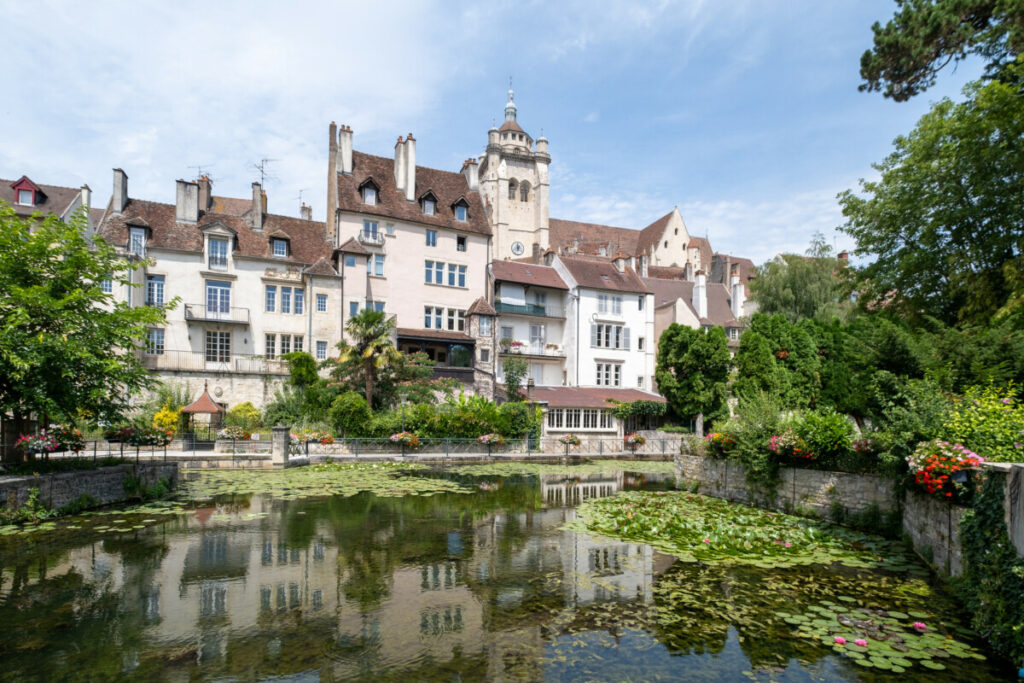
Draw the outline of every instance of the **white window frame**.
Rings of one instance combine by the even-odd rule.
[[[375,206],[377,203],[377,190],[373,186],[368,184],[362,188],[362,194],[363,204],[371,206]]]
[[[275,312],[276,308],[277,289],[277,285],[265,285],[265,312]]]
[[[460,204],[455,207],[455,216],[457,221],[462,222],[466,222],[468,219],[468,208]]]
[[[272,252],[274,257],[288,257],[288,244],[287,240],[277,238],[272,239]]]
[[[205,362],[228,363],[231,361],[231,333],[222,331],[208,330],[205,332],[204,345]]]
[[[424,199],[423,204],[423,211],[424,215],[430,216],[434,216],[436,213],[436,201],[432,199]]]
[[[162,328],[148,328],[147,333],[145,352],[146,355],[164,355],[165,349],[165,330]]]
[[[492,333],[492,320],[491,316],[479,316],[479,326],[480,332],[478,333],[482,336],[490,336]]]
[[[208,249],[209,253],[208,260],[208,265],[211,270],[226,270],[228,266],[228,254],[229,248],[227,239],[211,237],[208,241]]]
[[[18,197],[17,204],[25,206],[34,206],[34,192],[31,190],[18,189]],[[25,195],[27,195],[27,202],[25,196]]]
[[[316,296],[316,311],[319,313],[326,313],[328,309],[328,299],[327,294],[318,293],[314,296]]]
[[[437,247],[437,230],[427,229],[425,231],[425,246],[430,247]]]
[[[315,347],[315,356],[316,360],[321,361],[325,360],[327,357],[327,342],[317,340]]]
[[[129,245],[128,252],[144,258],[146,249],[146,229],[138,227],[131,227],[129,231]]]
[[[304,289],[298,288],[293,289],[293,313],[297,315],[302,315],[304,312]]]
[[[149,274],[146,278],[146,306],[160,306],[164,304],[165,282],[165,275]]]
[[[264,341],[264,354],[267,359],[272,359],[276,358],[276,334],[270,333],[266,333]]]

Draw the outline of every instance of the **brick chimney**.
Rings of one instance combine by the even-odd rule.
[[[266,211],[266,195],[263,191],[260,182],[252,182],[252,206],[250,212],[250,225],[254,230],[259,231],[263,229]]]
[[[300,216],[303,220],[312,221],[312,207],[302,203],[300,210]]]
[[[181,222],[194,223],[198,221],[199,213],[199,187],[197,183],[180,179],[176,181],[176,221]]]
[[[128,199],[128,178],[125,172],[119,168],[114,168],[113,174],[112,210],[114,214],[121,214],[126,206]]]
[[[199,178],[197,182],[199,187],[199,210],[202,212],[208,212],[212,207],[212,182],[210,178],[204,175]]]

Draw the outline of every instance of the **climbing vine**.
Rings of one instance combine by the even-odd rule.
[[[1006,478],[1004,473],[990,470],[976,493],[973,508],[965,513],[960,527],[965,568],[958,586],[961,598],[972,617],[972,627],[987,639],[994,649],[1009,658],[1017,665],[1024,665],[1024,559],[1018,557],[1008,535],[1004,518],[1004,493]]]

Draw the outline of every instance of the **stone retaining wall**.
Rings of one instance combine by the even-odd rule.
[[[780,482],[773,502],[748,490],[744,469],[740,464],[723,460],[678,454],[675,458],[677,481],[681,487],[697,486],[700,493],[737,502],[754,503],[780,510],[828,519],[834,505],[841,505],[846,514],[863,513],[875,506],[881,512],[892,512],[897,508],[892,482],[879,476],[793,468],[780,468]]]
[[[903,520],[903,531],[909,536],[916,551],[926,560],[947,575],[958,576],[962,573],[962,550],[959,527],[962,518],[967,508],[942,501],[923,493],[908,491],[904,497]]]
[[[178,463],[160,463],[127,464],[104,467],[99,469],[33,476],[0,477],[0,504],[9,509],[16,509],[28,501],[30,489],[39,489],[39,501],[48,508],[58,509],[86,494],[91,496],[104,505],[126,501],[127,497],[124,488],[125,479],[130,475],[140,477],[144,485],[153,485],[163,478],[169,479],[173,489],[178,483]]]

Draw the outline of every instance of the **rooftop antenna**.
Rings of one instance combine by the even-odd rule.
[[[208,171],[204,172],[204,168],[208,169],[212,167],[212,164],[200,164],[202,165],[188,166],[189,169],[196,169],[196,178],[208,177],[212,182],[213,178]]]
[[[298,195],[295,199],[299,200],[301,205],[303,202],[303,193],[307,190],[303,189],[298,190]]]
[[[263,158],[257,163],[253,164],[253,167],[260,173],[260,182],[261,186],[265,185],[266,178],[276,180],[276,177],[269,173],[267,168],[270,162],[278,161],[277,159],[269,158]]]

